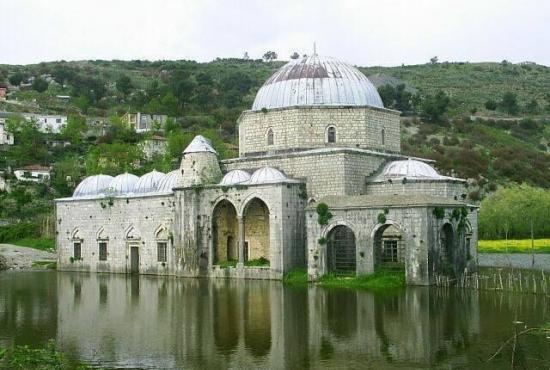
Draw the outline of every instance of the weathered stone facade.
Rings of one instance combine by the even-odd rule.
[[[403,197],[371,196],[360,196],[356,197],[330,197],[320,200],[328,205],[333,216],[326,225],[320,225],[314,204],[309,206],[306,210],[308,261],[308,274],[312,281],[329,272],[327,260],[327,247],[326,240],[329,239],[331,230],[338,226],[345,226],[355,234],[356,274],[366,274],[374,272],[375,268],[382,264],[379,247],[376,239],[380,237],[385,228],[391,225],[401,232],[401,241],[405,249],[405,266],[407,283],[418,285],[433,284],[436,276],[441,270],[442,256],[444,248],[441,244],[441,233],[444,225],[451,227],[453,235],[451,255],[453,274],[462,274],[467,267],[471,272],[475,267],[477,229],[476,208],[468,208],[467,223],[459,225],[460,221],[452,218],[453,210],[466,208],[464,203],[441,197],[411,196]],[[438,219],[434,213],[434,207],[440,207],[444,212],[443,218]],[[384,222],[380,222],[379,214],[384,214]]]
[[[293,151],[302,151],[307,149],[331,147],[337,147],[371,149],[396,153],[400,153],[400,135],[399,112],[381,108],[369,107],[308,106],[272,109],[264,112],[260,111],[245,111],[238,120],[239,130],[239,156],[243,157]],[[327,131],[328,127],[334,127],[336,131],[335,143],[328,142]],[[273,133],[273,144],[269,146],[267,136],[270,129]]]
[[[465,203],[466,184],[464,180],[439,175],[426,161],[400,155],[399,113],[379,106],[352,105],[360,97],[382,102],[375,90],[357,91],[353,97],[345,92],[353,92],[358,86],[337,74],[330,75],[326,70],[326,88],[317,90],[324,93],[321,105],[294,105],[244,112],[239,119],[239,157],[219,162],[216,152],[207,139],[197,136],[183,152],[180,167],[166,175],[157,172],[146,174],[141,179],[129,174],[115,177],[100,175],[89,177],[78,186],[72,198],[60,199],[56,202],[59,269],[65,270],[172,275],[188,277],[204,276],[222,278],[279,279],[293,269],[307,266],[309,278],[313,280],[327,273],[346,274],[370,274],[379,266],[405,268],[407,283],[422,285],[433,284],[440,275],[457,275],[474,269],[477,240],[477,208]],[[296,96],[308,100],[317,77],[304,72],[308,79],[303,85],[304,91]],[[265,91],[264,99],[257,103],[282,102],[273,85]],[[333,96],[330,87],[340,87],[343,95]],[[343,100],[350,102],[345,106],[331,103]],[[279,78],[290,78],[286,73]],[[366,81],[360,86],[370,86]]]
[[[317,149],[294,153],[280,154],[232,159],[222,161],[222,165],[226,171],[240,169],[250,171],[265,166],[275,167],[282,171],[289,177],[302,180],[307,182],[307,191],[309,197],[317,198],[330,195],[342,194],[349,195],[358,195],[367,193],[366,184],[367,177],[378,171],[382,165],[391,160],[405,158],[400,155],[383,153],[360,149],[348,148],[329,148],[325,149]]]

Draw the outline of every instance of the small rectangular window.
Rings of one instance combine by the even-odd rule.
[[[384,240],[383,249],[382,262],[398,262],[398,244],[397,240]]]
[[[105,242],[99,242],[99,260],[102,261],[106,261],[107,259],[107,243]]]
[[[158,242],[157,245],[157,258],[158,262],[167,262],[167,243],[165,242]]]
[[[74,260],[80,260],[81,258],[81,243],[79,242],[75,242],[73,245],[73,256]]]

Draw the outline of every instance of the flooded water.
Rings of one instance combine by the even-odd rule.
[[[295,288],[285,286],[278,282],[189,279],[143,276],[131,277],[120,275],[42,272],[0,273],[0,345],[24,344],[39,345],[53,338],[60,350],[89,364],[112,368],[213,369],[233,368],[316,369],[456,368],[489,369],[509,368],[510,348],[492,362],[485,362],[511,334],[514,320],[520,320],[530,327],[550,321],[550,302],[549,297],[447,289],[411,288],[392,293],[377,293],[347,290],[330,290],[317,287]],[[516,358],[528,368],[550,369],[550,340],[537,333],[520,338]]]

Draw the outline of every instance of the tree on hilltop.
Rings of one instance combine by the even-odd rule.
[[[277,53],[273,51],[268,51],[263,55],[263,59],[267,62],[270,62],[277,59],[278,57]]]

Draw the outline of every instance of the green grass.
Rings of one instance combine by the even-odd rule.
[[[395,289],[405,287],[405,272],[400,269],[385,269],[379,269],[374,273],[369,275],[355,276],[338,276],[330,274],[324,276],[316,283],[320,286],[332,288],[346,288],[359,289],[382,290]]]
[[[35,261],[32,263],[32,267],[38,267],[48,269],[54,269],[54,271],[57,267],[57,262],[55,261]]]
[[[481,253],[528,253],[527,254],[532,252],[530,239],[522,239],[518,240],[478,240],[478,252]],[[550,239],[534,239],[534,253],[550,253]]]
[[[222,261],[217,264],[220,268],[223,268],[236,267],[238,261],[236,260],[225,260],[227,261]]]
[[[261,258],[246,261],[244,264],[245,266],[252,267],[269,267],[270,265],[270,261],[263,257],[259,257]]]
[[[299,269],[295,269],[288,273],[284,275],[283,279],[283,283],[286,284],[296,286],[303,286],[307,285],[308,282],[307,269],[303,268],[297,268]]]
[[[47,251],[55,251],[55,242],[53,239],[41,238],[25,238],[11,241],[4,242],[8,244],[13,244],[19,246],[27,247]]]
[[[16,346],[12,348],[4,348],[0,347],[0,368],[13,369],[40,369],[44,370],[65,369],[89,369],[86,365],[67,359],[64,354],[58,351],[54,340],[50,340],[46,345],[40,348],[31,348],[28,346]]]

